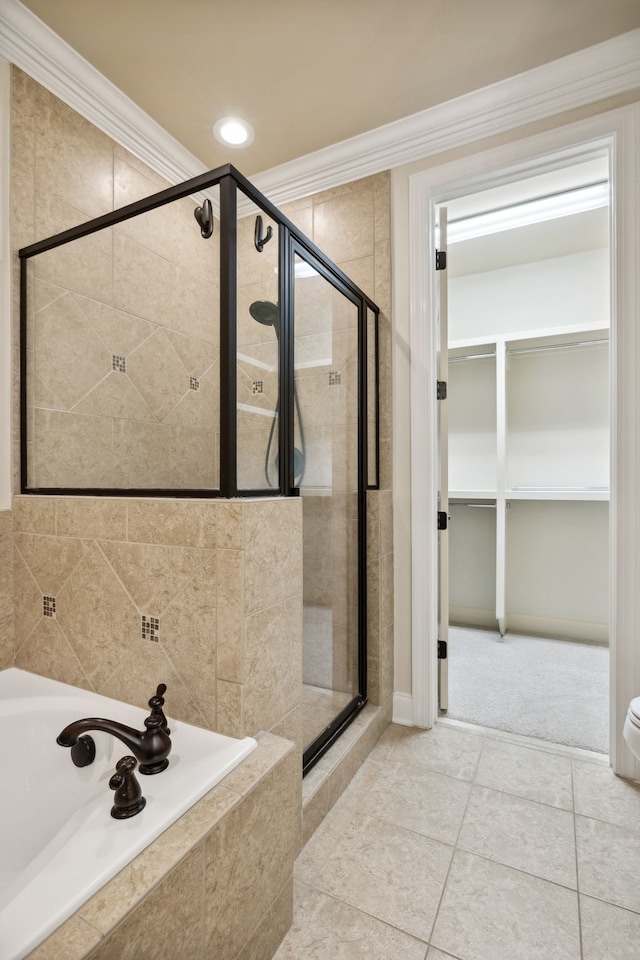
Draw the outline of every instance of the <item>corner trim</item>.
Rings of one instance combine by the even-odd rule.
[[[395,692],[393,695],[393,703],[392,722],[400,725],[413,726],[413,697],[409,694]]]
[[[274,202],[283,203],[500,133],[640,86],[640,28],[604,42],[278,166],[252,177],[252,182]],[[174,184],[206,171],[204,164],[17,0],[3,0],[0,16],[0,56],[15,64],[95,125]]]

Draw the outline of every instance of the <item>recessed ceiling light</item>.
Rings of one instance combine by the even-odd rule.
[[[239,147],[245,147],[251,144],[254,139],[254,131],[250,124],[240,118],[234,117],[225,117],[217,121],[214,125],[213,129],[214,135],[218,141],[228,146]]]

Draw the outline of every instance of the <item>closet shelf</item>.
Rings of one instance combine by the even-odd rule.
[[[609,501],[609,489],[596,487],[592,488],[584,487],[544,487],[523,487],[505,490],[505,500],[536,500],[559,501]]]

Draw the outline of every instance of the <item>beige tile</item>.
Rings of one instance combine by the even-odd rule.
[[[87,551],[58,596],[56,616],[58,622],[92,683],[98,689],[113,672],[121,660],[138,641],[141,631],[141,621],[137,611],[104,555],[94,543]]]
[[[99,546],[140,611],[159,617],[210,557],[210,553],[206,549],[152,544],[128,543],[101,541]]]
[[[119,662],[115,670],[98,689],[101,694],[145,708],[150,697],[154,695],[158,685],[163,682],[167,687],[164,709],[168,717],[203,727],[208,727],[190,692],[170,661],[160,643],[153,642],[145,639],[139,641]]]
[[[42,594],[32,575],[18,551],[14,550],[14,620],[15,642],[17,647],[25,641],[43,615],[43,599]]]
[[[35,373],[68,410],[96,386],[112,370],[112,358],[77,305],[71,294],[66,293],[35,314],[36,349],[35,354]]]
[[[201,431],[182,426],[171,426],[171,443],[170,458],[172,487],[183,490],[217,490],[219,486],[219,434],[215,431]]]
[[[391,751],[390,758],[394,760],[421,763],[436,772],[464,780],[473,780],[482,746],[482,738],[476,735],[444,727],[437,724],[434,728],[428,731],[420,731],[414,728],[401,728],[401,733]]]
[[[329,825],[320,829],[302,853],[303,862],[315,856],[316,869],[310,881],[315,888],[421,939],[427,941],[429,937],[453,852],[453,848],[395,825],[369,816],[351,815],[343,808],[341,817],[335,817],[335,807]],[[297,876],[304,881],[305,877],[297,870]]]
[[[349,804],[353,810],[358,809],[362,812],[448,844],[455,844],[470,793],[470,784],[450,777],[446,777],[415,764],[389,761],[379,762],[370,759],[363,767],[357,781],[349,791]]]
[[[577,894],[567,889],[499,864],[459,851],[454,857],[431,940],[432,945],[463,960],[548,960],[580,960],[580,947]]]
[[[245,683],[244,701],[246,730],[250,733],[262,729],[269,729],[300,704],[302,676],[302,639],[301,606],[299,599],[295,598],[265,609],[246,618],[244,679]]]
[[[293,924],[273,960],[360,960],[382,958],[386,960],[423,960],[427,944],[365,913],[312,889],[296,907]]]
[[[292,904],[292,882],[288,881],[266,915],[252,934],[250,939],[237,956],[237,960],[271,960],[278,947],[291,925],[293,913]]]
[[[127,503],[121,499],[113,500],[102,498],[60,498],[55,501],[55,511],[56,531],[59,537],[81,537],[95,539],[122,540],[126,539],[127,519]]]
[[[188,957],[193,960],[203,960],[203,906],[202,895],[203,873],[203,844],[200,844],[179,866],[175,868],[115,930],[104,941],[92,955],[91,960],[122,960],[126,957],[151,958],[157,956],[158,942],[162,940],[162,949],[167,957]]]
[[[76,655],[54,618],[42,617],[24,642],[16,649],[15,666],[25,670],[85,689],[95,689]]]
[[[12,507],[14,532],[48,534],[56,534],[56,519],[55,515],[56,501],[49,497],[25,496],[18,496],[13,498]]]
[[[218,639],[217,652],[217,675],[222,679],[239,683],[243,681],[245,668],[244,647],[246,623],[244,612],[244,552],[239,550],[222,549],[217,551],[217,635]]]
[[[567,810],[572,810],[573,800],[571,778],[571,759],[503,741],[487,739],[485,743],[476,776],[476,783],[505,792]]]
[[[583,960],[636,960],[638,953],[638,944],[640,940],[640,916],[636,913],[629,912],[618,907],[582,895],[580,899],[582,938]]]
[[[110,354],[122,355],[126,357],[133,351],[157,329],[155,325],[132,314],[118,310],[107,304],[73,293],[74,300]]]
[[[73,916],[60,926],[38,947],[28,955],[30,960],[59,960],[63,957],[69,960],[79,960],[87,955],[91,949],[98,945],[101,939],[100,934],[92,927],[78,916]]]
[[[190,427],[198,431],[214,433],[215,423],[212,411],[207,404],[202,392],[198,390],[189,389],[168,414],[163,418],[163,422],[177,426]]]
[[[132,542],[150,543],[188,547],[211,548],[216,547],[217,535],[218,504],[210,502],[191,502],[176,500],[129,500],[127,504],[128,518],[128,528],[127,539]],[[107,539],[124,539],[110,537]]]
[[[112,303],[113,285],[113,261],[112,238],[110,230],[106,229],[89,235],[39,255],[34,262],[34,274],[39,278],[86,297],[108,303]],[[58,198],[46,191],[36,191],[36,202],[38,206],[39,236],[51,236],[86,221],[86,216],[75,206]]]
[[[161,644],[187,687],[192,698],[211,729],[216,728],[216,580],[214,559],[203,566],[164,612],[161,621]]]
[[[314,204],[314,242],[335,262],[349,261],[373,254],[374,222],[373,200],[372,191],[365,187],[346,196]]]
[[[189,375],[187,371],[164,331],[160,328],[127,357],[127,374],[157,419],[163,421],[176,405],[189,391]]]
[[[223,783],[225,788],[238,794],[245,795],[283,759],[291,750],[291,743],[276,735],[262,731],[256,737],[258,747],[240,764],[235,768],[224,778]]]
[[[113,464],[112,468],[113,486],[120,488],[160,489],[169,487],[171,483],[170,458],[171,440],[171,428],[163,424],[122,420],[114,420],[113,425]]]
[[[138,421],[149,421],[155,423],[156,419],[149,407],[125,373],[112,371],[71,408],[77,413]]]
[[[166,336],[190,375],[200,378],[212,365],[219,355],[218,347],[206,341],[198,340],[192,337],[183,335],[167,329]]]
[[[261,502],[253,501],[246,504],[245,525],[245,611],[248,615],[279,602],[302,594],[302,517],[299,497],[288,500],[268,500]]]
[[[113,485],[112,456],[113,449],[112,430],[112,421],[106,418],[72,414],[51,410],[36,410],[35,415],[34,457],[35,465],[35,483],[42,487],[63,487],[71,488],[108,487]]]
[[[220,828],[206,839],[205,856],[206,944],[207,949],[215,955],[235,957],[246,942],[247,937],[269,910],[292,875],[294,852],[294,824],[299,811],[298,770],[295,756],[291,753],[286,756],[224,820]]]
[[[175,265],[135,242],[117,233],[113,237],[113,300],[109,301],[115,308],[135,315],[153,323],[171,326],[177,303],[176,290],[178,271]]]
[[[218,679],[216,687],[216,702],[217,712],[216,731],[236,738],[245,736],[245,729],[243,709],[243,684]]]
[[[237,796],[219,785],[201,799],[117,874],[80,908],[79,915],[104,935],[110,933],[119,922],[146,897],[150,890],[163,880],[197,844],[238,802]]]
[[[15,544],[43,595],[56,596],[84,555],[89,545],[89,541],[62,537],[52,537],[29,534],[15,534]]]
[[[458,958],[454,958],[452,954],[446,954],[434,947],[429,947],[427,954],[426,960],[458,960]]]
[[[458,841],[459,848],[565,886],[576,889],[576,855],[573,816],[570,812],[474,785]]]
[[[39,84],[35,92],[35,106],[38,134],[35,140],[36,174],[35,185],[38,190],[48,192],[79,206],[87,218],[98,216],[113,209],[113,143],[107,136]]]
[[[632,823],[637,823],[640,816],[640,784],[617,777],[607,766],[573,760],[573,778],[575,797],[575,813],[625,827]]]
[[[580,891],[585,895],[610,902],[624,908],[640,913],[640,833],[598,820],[576,816],[576,834],[578,861],[578,872]]]

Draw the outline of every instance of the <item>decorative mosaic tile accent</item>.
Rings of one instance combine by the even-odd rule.
[[[338,371],[329,371],[329,385],[337,385],[341,384],[341,373]]]
[[[124,356],[116,355],[112,355],[112,369],[117,372],[126,373],[126,359]]]
[[[56,610],[56,601],[54,597],[47,596],[43,596],[43,615],[49,617],[54,618]]]
[[[254,395],[263,393],[264,384],[264,380],[252,380],[252,394]]]
[[[200,389],[200,379],[194,376],[190,376],[190,389],[196,391]]]
[[[155,642],[159,642],[159,618],[155,617],[148,617],[142,614],[142,639],[146,639]]]

